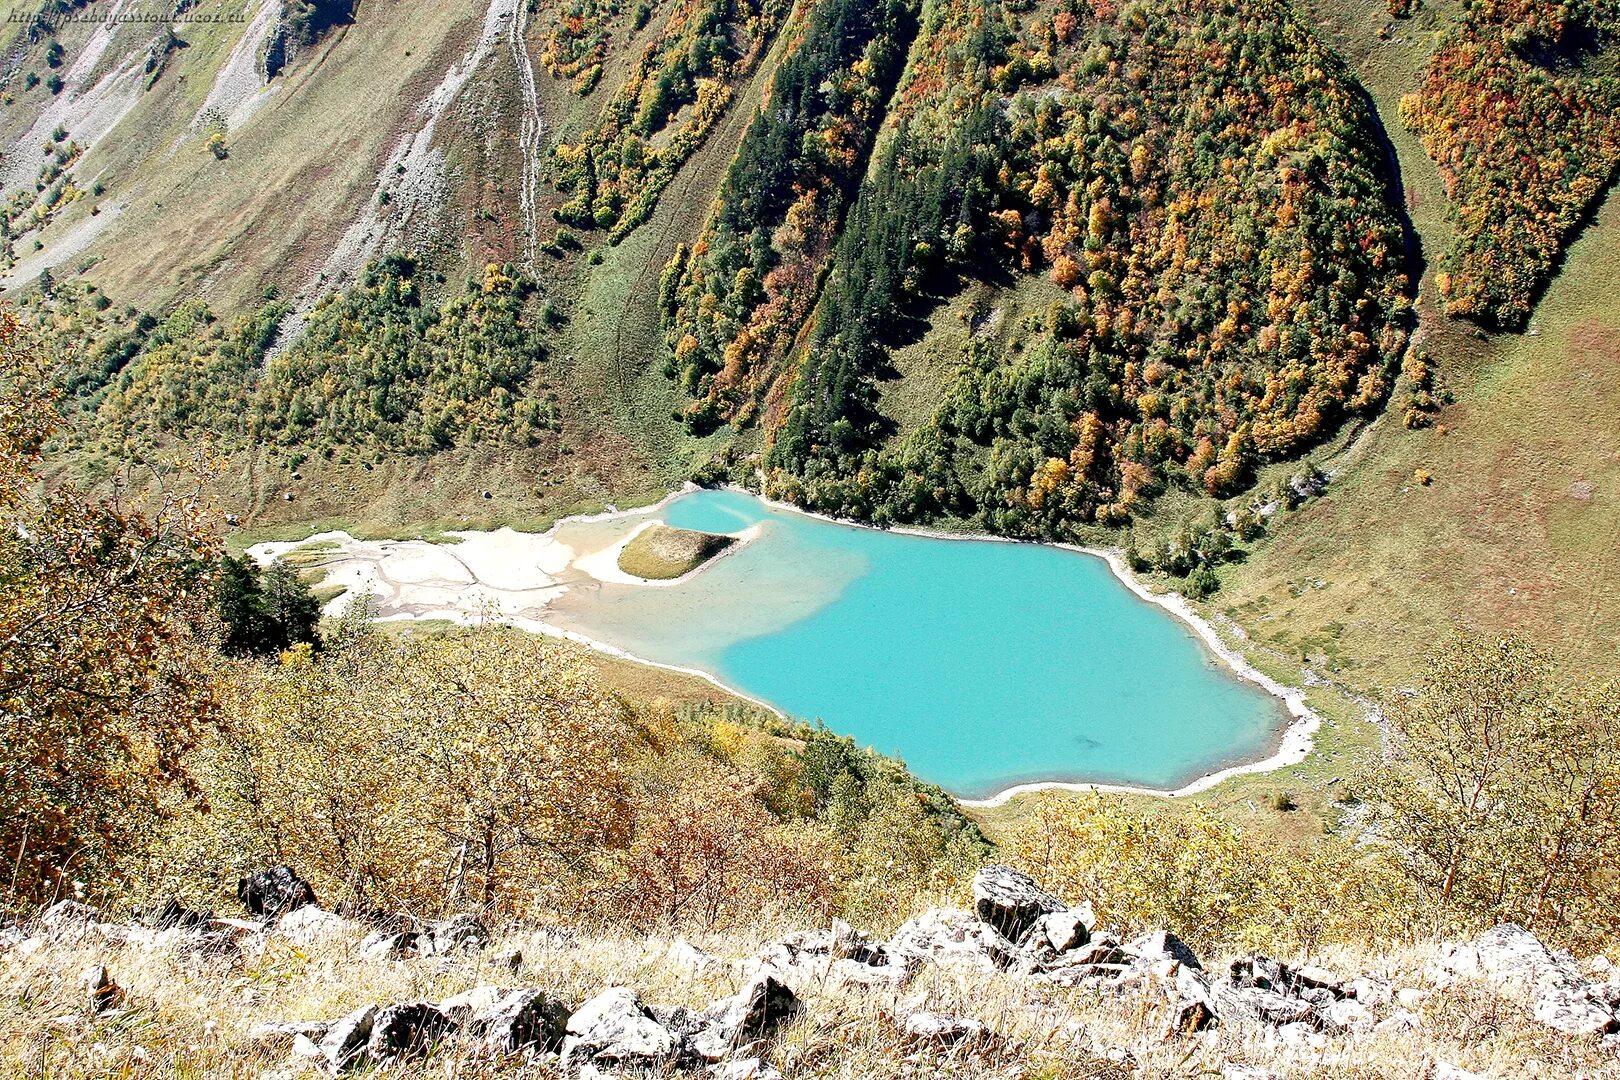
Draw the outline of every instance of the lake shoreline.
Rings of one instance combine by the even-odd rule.
[[[1241,681],[1251,683],[1281,701],[1291,719],[1279,733],[1277,748],[1267,758],[1220,768],[1172,790],[1097,782],[1052,780],[1015,784],[980,799],[953,797],[962,807],[996,808],[1021,795],[1047,791],[1097,792],[1180,798],[1202,793],[1233,777],[1269,772],[1302,763],[1312,751],[1322,718],[1306,704],[1303,689],[1283,685],[1250,664],[1247,659],[1226,643],[1204,617],[1180,593],[1154,593],[1128,568],[1120,551],[1052,541],[1029,541],[991,534],[956,532],[901,526],[883,529],[870,524],[811,511],[729,484],[726,489],[748,494],[774,510],[799,514],[837,525],[933,539],[1023,544],[1032,543],[1101,558],[1121,584],[1139,599],[1164,609],[1193,631],[1195,637]]]
[[[801,516],[844,527],[931,539],[1026,544],[1055,548],[1099,558],[1134,597],[1171,613],[1230,673],[1280,701],[1290,719],[1277,732],[1276,748],[1263,759],[1237,763],[1210,772],[1174,789],[1102,782],[1054,779],[1013,784],[978,799],[951,795],[962,807],[996,808],[1021,795],[1045,791],[1093,791],[1178,799],[1205,791],[1234,776],[1273,771],[1305,761],[1312,749],[1322,718],[1307,706],[1302,689],[1285,686],[1256,669],[1239,653],[1223,641],[1213,627],[1179,594],[1153,592],[1129,569],[1119,551],[1065,543],[1021,540],[997,535],[899,527],[884,529],[863,522],[829,516],[766,497],[735,485],[726,485],[726,489],[755,498],[769,509]],[[657,661],[537,618],[511,614],[500,620],[510,626],[587,647],[597,652],[650,667],[700,678],[722,691],[785,718],[788,714],[768,701],[738,689],[707,670]],[[688,481],[651,505],[558,518],[544,533],[527,535],[555,540],[558,530],[568,523],[596,523],[643,515],[654,515],[678,498],[702,488]],[[487,618],[440,609],[429,613],[388,615],[377,621],[399,623],[437,617],[465,626],[486,625]],[[680,583],[712,566],[715,561],[747,545],[738,543],[679,578],[667,582],[634,580],[635,586],[662,586]],[[628,537],[610,546],[616,554]]]

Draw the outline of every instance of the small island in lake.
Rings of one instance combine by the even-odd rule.
[[[737,540],[733,537],[676,528],[655,522],[637,531],[621,549],[618,559],[618,568],[628,575],[650,580],[669,580],[681,577],[730,548]]]

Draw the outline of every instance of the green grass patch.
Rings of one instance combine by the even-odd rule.
[[[626,573],[649,580],[671,580],[690,572],[732,546],[736,541],[730,537],[673,528],[655,523],[637,533],[622,549],[618,561],[619,568]]]

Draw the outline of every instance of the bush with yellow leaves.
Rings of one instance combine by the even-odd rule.
[[[1410,921],[1409,884],[1379,851],[1357,851],[1329,836],[1297,852],[1249,834],[1200,807],[1135,810],[1122,797],[1092,793],[1080,797],[1045,795],[1036,814],[1015,834],[1004,854],[1062,897],[1092,902],[1102,925],[1126,933],[1168,928],[1201,950],[1238,946],[1287,953],[1336,942],[1401,939]]]

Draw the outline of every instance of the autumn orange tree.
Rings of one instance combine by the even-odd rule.
[[[1555,269],[1562,250],[1607,189],[1620,162],[1620,81],[1606,68],[1601,47],[1620,27],[1620,7],[1608,0],[1470,0],[1459,23],[1441,41],[1417,90],[1401,101],[1401,115],[1439,167],[1446,186],[1455,234],[1435,280],[1447,312],[1492,326],[1518,330],[1527,323],[1540,289]]]
[[[208,651],[195,632],[211,594],[211,565],[217,549],[194,484],[180,491],[157,482],[154,493],[134,498],[121,489],[97,498],[70,484],[40,485],[38,470],[41,451],[59,424],[50,365],[10,311],[0,314],[0,855],[5,859],[0,894],[11,905],[51,898],[73,888],[111,885],[114,859],[139,849],[162,794],[184,784],[182,755],[212,708],[207,678]]]

